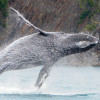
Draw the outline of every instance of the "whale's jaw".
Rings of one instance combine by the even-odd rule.
[[[99,38],[97,38],[93,36],[86,34],[73,34],[75,35],[71,35],[64,40],[62,44],[62,45],[64,49],[64,56],[67,55],[65,56],[69,55],[83,52],[87,51],[91,49],[99,43]]]
[[[99,38],[93,37],[93,42],[88,43],[83,47],[84,48],[80,47],[79,53],[90,50],[91,49],[96,46],[99,42]]]

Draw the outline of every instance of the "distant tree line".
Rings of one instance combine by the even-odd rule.
[[[82,11],[82,13],[80,15],[80,19],[78,23],[78,24],[82,24],[87,18],[89,22],[90,22],[92,23],[88,23],[85,27],[86,30],[89,31],[94,31],[98,25],[98,24],[99,23],[92,19],[94,18],[96,14],[100,14],[100,0],[79,0],[79,4]]]
[[[0,0],[0,26],[2,27],[6,27],[6,19],[8,15],[8,0]]]

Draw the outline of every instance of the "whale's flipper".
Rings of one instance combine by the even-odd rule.
[[[9,8],[16,13],[21,20],[22,18],[23,22],[24,22],[31,27],[32,27],[40,32],[45,32],[45,31],[37,27],[29,21],[21,14],[15,9],[11,7]]]
[[[21,14],[19,13],[21,12],[19,12],[15,9],[11,7],[9,8],[16,13],[21,20],[22,18],[22,21],[31,27],[32,27],[38,31],[39,33],[40,31],[40,34],[44,36],[48,36],[50,34],[64,34],[64,32],[48,32],[41,29],[37,27],[29,21]]]
[[[45,80],[49,75],[51,69],[51,65],[50,67],[44,66],[41,70],[39,74],[38,78],[35,84],[35,88],[36,87],[40,88]]]

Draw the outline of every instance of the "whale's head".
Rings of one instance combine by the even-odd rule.
[[[96,45],[98,44],[99,40],[99,39],[93,36],[86,34],[70,34],[72,35],[68,35],[63,41],[62,45],[64,49],[64,53],[65,51],[67,55],[71,55],[72,54],[84,52],[92,48]]]

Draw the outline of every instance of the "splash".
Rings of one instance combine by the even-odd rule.
[[[34,94],[45,95],[52,95],[59,96],[57,95],[66,96],[79,96],[92,95],[99,94],[100,92],[100,82],[99,80],[100,70],[99,70],[100,68],[86,67],[81,67],[61,66],[58,66],[54,67],[49,78],[48,79],[39,90],[34,88],[33,87],[37,77],[36,77],[39,72],[39,70],[42,68],[35,68],[26,70],[14,71],[13,73],[13,71],[2,74],[0,78],[0,94],[29,94],[36,95]],[[56,75],[55,73],[56,71]],[[73,77],[73,81],[72,79]],[[64,73],[61,73],[62,72]],[[87,74],[84,74],[85,73]],[[66,77],[67,76],[69,77]],[[57,78],[58,77],[60,78]]]
[[[17,88],[10,88],[12,87],[9,88],[0,86],[0,94],[24,94],[22,95],[27,94],[27,95],[30,94],[28,95],[33,94],[37,95],[35,94],[39,95],[37,94],[42,95],[46,95],[59,96],[57,95],[62,96],[84,96],[91,95],[100,94],[100,91],[89,91],[83,92],[85,91],[81,92],[65,92],[67,93],[57,92],[58,91],[54,92],[53,91],[51,92],[45,92],[45,90],[41,89],[43,90],[38,90],[34,88],[30,90],[29,88],[29,90]]]

